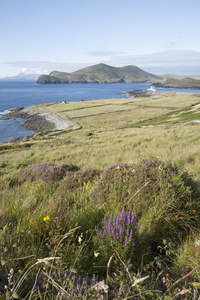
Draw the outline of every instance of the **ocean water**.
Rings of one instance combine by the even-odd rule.
[[[0,80],[0,142],[9,140],[16,137],[20,137],[26,135],[31,135],[35,132],[24,129],[21,125],[25,120],[19,119],[1,120],[2,116],[8,113],[10,108],[22,107],[49,102],[60,102],[65,99],[67,102],[76,101],[96,99],[105,98],[103,99],[125,97],[127,96],[122,93],[134,90],[146,90],[152,85],[149,83],[122,83],[100,84],[59,84],[39,85],[34,82],[12,81],[4,81]],[[188,90],[177,90],[173,89],[173,91],[186,92],[200,93],[200,91]],[[172,91],[172,89],[157,89],[162,91],[167,90]]]

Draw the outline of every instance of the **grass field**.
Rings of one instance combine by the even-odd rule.
[[[18,143],[6,143],[0,146],[0,196],[1,200],[0,215],[0,252],[1,256],[0,275],[0,293],[1,299],[15,299],[15,296],[24,299],[177,299],[194,299],[200,298],[199,268],[195,269],[200,263],[199,245],[200,231],[199,223],[200,213],[200,200],[199,196],[200,180],[200,98],[198,94],[167,93],[163,97],[104,99],[66,103],[48,103],[35,106],[35,110],[59,115],[81,126],[76,131],[67,130],[40,133],[35,135],[34,139]],[[100,279],[105,281],[111,290],[102,294],[94,288],[98,285]],[[84,284],[86,275],[90,277],[90,285]],[[118,231],[116,220],[124,226]]]
[[[57,137],[47,140],[45,135],[40,139],[26,143],[31,143],[31,147],[21,148],[14,144],[9,151],[5,151],[3,146],[0,146],[2,164],[8,166],[3,170],[3,176],[6,170],[17,170],[32,163],[45,161],[59,163],[73,163],[78,165],[82,168],[90,167],[104,168],[118,161],[123,162],[135,162],[141,156],[153,156],[174,162],[192,172],[195,176],[199,177],[200,173],[199,132],[199,124],[194,122],[187,123],[192,120],[196,121],[200,119],[199,114],[199,94],[176,94],[170,93],[162,98],[140,98],[104,99],[87,101],[73,102],[67,104],[59,103],[42,105],[44,110],[58,114],[80,124],[83,129],[71,132],[64,131],[52,134]],[[38,109],[41,105],[39,105],[35,107]]]

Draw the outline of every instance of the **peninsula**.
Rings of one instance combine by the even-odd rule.
[[[143,82],[155,82],[160,81],[161,77],[144,71],[137,67],[132,65],[123,67],[114,67],[104,64],[98,64],[85,68],[81,69],[75,72],[70,73],[64,72],[53,71],[48,75],[42,75],[38,78],[37,83],[40,84],[58,84],[79,83],[120,83]]]

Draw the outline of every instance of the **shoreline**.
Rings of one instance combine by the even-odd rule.
[[[3,143],[12,142],[17,142],[22,141],[25,139],[32,139],[34,135],[35,134],[41,132],[45,131],[49,131],[64,130],[70,127],[74,130],[78,129],[79,127],[75,124],[69,120],[67,120],[55,114],[51,114],[47,112],[37,112],[32,108],[35,106],[29,106],[25,107],[21,107],[15,108],[10,110],[10,113],[6,114],[2,119],[3,120],[14,119],[16,118],[25,119],[25,120],[21,126],[29,130],[35,131],[33,135],[14,138],[8,141],[3,142]]]

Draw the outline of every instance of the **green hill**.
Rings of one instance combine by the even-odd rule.
[[[130,82],[154,82],[160,79],[160,77],[150,73],[146,72],[139,68],[135,66],[115,67],[110,66],[105,64],[98,64],[70,73],[54,71],[47,75],[41,75],[38,79],[37,83],[40,84],[63,83],[99,83]]]
[[[172,78],[168,78],[161,82],[158,82],[154,84],[155,87],[170,88],[188,89],[200,89],[200,80],[194,79],[195,78],[186,77],[185,78],[179,79]]]

